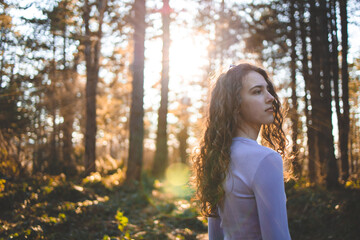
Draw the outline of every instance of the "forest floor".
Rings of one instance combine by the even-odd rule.
[[[195,192],[185,185],[175,186],[165,182],[160,182],[144,175],[141,191],[131,192],[122,183],[125,174],[119,170],[105,175],[97,173],[82,179],[66,179],[64,175],[56,176],[36,176],[20,181],[0,180],[0,239],[74,239],[81,240],[102,239],[106,240],[117,239],[207,239],[207,227],[206,220],[200,216],[191,198]],[[302,188],[288,183],[287,188],[289,227],[293,240],[320,239],[360,239],[360,191],[356,189],[347,189],[330,192],[320,188]]]

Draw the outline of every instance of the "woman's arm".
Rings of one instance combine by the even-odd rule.
[[[252,184],[257,206],[262,236],[263,240],[286,240],[291,239],[289,233],[286,206],[286,199],[283,174],[283,165],[281,156],[277,153],[271,153],[262,160],[254,176]]]

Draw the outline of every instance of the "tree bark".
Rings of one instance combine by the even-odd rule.
[[[53,34],[53,58],[51,62],[51,67],[50,71],[51,81],[50,89],[49,93],[50,105],[51,110],[50,110],[52,117],[52,122],[53,128],[51,133],[50,148],[50,159],[48,159],[48,167],[47,169],[48,173],[53,174],[58,174],[59,159],[58,158],[58,140],[57,142],[58,136],[58,127],[56,122],[56,118],[57,114],[56,112],[58,105],[56,81],[56,76],[57,78],[56,71],[56,59],[55,61],[56,55],[55,34]]]
[[[309,82],[309,86],[311,97],[311,127],[313,131],[313,137],[312,137],[314,145],[314,157],[313,161],[315,166],[320,166],[316,170],[316,179],[321,176],[322,176],[321,171],[322,160],[320,157],[320,111],[322,107],[321,105],[320,88],[320,55],[319,48],[320,44],[318,22],[318,9],[315,4],[315,0],[310,0],[310,27],[311,49],[311,81]],[[319,182],[323,180],[320,178]]]
[[[162,61],[161,88],[161,98],[160,107],[158,113],[157,140],[156,138],[156,150],[154,159],[154,163],[152,171],[154,176],[160,178],[164,178],[165,171],[168,165],[168,155],[167,132],[167,124],[168,102],[168,96],[169,74],[169,58],[170,36],[170,11],[169,0],[163,0],[162,18],[163,26],[162,28],[163,32],[163,38]]]
[[[334,142],[332,132],[332,116],[331,103],[332,99],[331,92],[331,75],[330,60],[331,56],[330,51],[330,44],[328,38],[329,34],[328,29],[329,25],[328,12],[329,8],[326,0],[320,0],[320,23],[321,29],[320,33],[321,45],[321,56],[322,78],[322,107],[320,112],[322,121],[321,129],[320,156],[324,161],[325,172],[326,176],[326,185],[328,189],[333,189],[338,187],[338,168],[335,157],[334,152]]]
[[[69,69],[67,65],[66,53],[67,49],[67,39],[66,32],[67,26],[64,21],[63,34],[63,81],[65,92],[63,92],[62,102],[61,107],[61,113],[64,119],[62,126],[63,136],[63,142],[62,153],[63,159],[64,171],[66,175],[75,175],[75,166],[73,163],[72,154],[73,150],[72,141],[73,125],[75,112],[73,107],[70,105],[74,104],[74,93],[73,89],[74,85],[74,81],[71,81],[71,78],[69,74]],[[66,4],[64,7],[66,8]]]
[[[71,176],[76,174],[76,168],[73,157],[73,145],[72,141],[73,125],[75,117],[75,109],[73,106],[76,102],[75,92],[74,87],[76,84],[76,74],[78,63],[78,56],[75,56],[73,64],[75,64],[71,70],[66,64],[65,52],[66,46],[65,42],[66,40],[66,36],[64,36],[64,65],[63,80],[65,88],[62,106],[62,115],[64,119],[63,125],[62,130],[63,128],[63,153],[64,171],[66,175]]]
[[[96,119],[96,90],[99,77],[99,61],[101,44],[102,32],[102,26],[104,14],[107,6],[107,0],[97,0],[97,8],[99,13],[98,22],[98,28],[95,40],[91,40],[92,33],[91,33],[89,24],[90,20],[90,12],[91,8],[89,4],[88,0],[85,0],[84,7],[84,13],[83,17],[85,26],[85,38],[84,42],[85,46],[86,75],[87,79],[86,84],[86,121],[85,144],[85,174],[87,175],[91,173],[96,171],[95,165],[96,155],[96,134],[97,130]]]
[[[291,45],[290,49],[291,49],[290,57],[291,57],[290,63],[291,81],[290,85],[291,87],[291,105],[290,116],[292,123],[291,130],[292,128],[292,152],[296,155],[298,151],[297,139],[298,137],[298,113],[297,111],[298,107],[296,89],[297,84],[296,81],[296,63],[297,59],[296,50],[296,33],[297,31],[295,19],[295,0],[289,0],[290,8],[289,12],[290,16],[290,24],[291,30],[289,34]],[[301,173],[301,165],[296,157],[293,162],[295,174],[299,176]]]
[[[341,34],[342,56],[341,73],[342,79],[341,77],[342,83],[342,98],[343,108],[342,119],[342,123],[341,132],[339,128],[339,137],[341,157],[342,175],[342,179],[345,183],[349,176],[348,148],[350,119],[349,114],[349,76],[347,59],[348,51],[348,33],[347,26],[348,22],[347,18],[347,0],[339,0],[340,4],[341,29]]]
[[[132,68],[133,75],[132,88],[132,100],[130,112],[130,128],[129,147],[128,162],[126,176],[126,182],[131,186],[135,183],[140,182],[141,178],[143,151],[144,126],[143,123],[144,112],[143,103],[144,91],[143,87],[144,83],[144,53],[145,31],[146,26],[145,19],[146,9],[145,4],[145,0],[135,0],[134,6],[135,10],[134,35],[134,60]]]
[[[305,108],[304,110],[306,118],[307,134],[308,159],[308,173],[309,179],[311,184],[317,184],[316,166],[315,162],[316,156],[314,137],[315,132],[312,126],[312,121],[313,123],[311,112],[308,107],[311,106],[310,99],[311,98],[310,91],[310,85],[312,80],[309,70],[309,64],[308,59],[309,55],[307,47],[307,41],[308,33],[307,29],[308,25],[304,19],[305,8],[304,4],[299,4],[299,15],[301,44],[302,60],[301,59],[302,65],[302,74],[304,79],[305,87],[305,93],[304,98]]]
[[[188,153],[187,155],[187,150],[188,146],[187,141],[189,137],[189,132],[188,134],[190,124],[189,119],[190,115],[188,111],[188,107],[191,105],[190,98],[186,96],[184,96],[181,100],[180,106],[178,110],[177,109],[178,114],[180,131],[178,134],[179,147],[179,151],[180,161],[185,164],[187,163]]]

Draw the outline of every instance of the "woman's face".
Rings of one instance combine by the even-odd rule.
[[[269,93],[268,88],[268,84],[265,79],[259,72],[251,71],[243,78],[242,83],[242,88],[240,91],[241,96],[240,113],[240,124],[242,129],[251,128],[259,130],[262,124],[269,124],[274,121],[273,110],[273,105],[274,97]]]

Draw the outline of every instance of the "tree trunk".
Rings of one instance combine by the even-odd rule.
[[[130,112],[130,128],[129,147],[128,162],[126,176],[126,181],[130,187],[137,182],[139,183],[141,179],[141,175],[143,152],[143,147],[144,127],[143,123],[144,111],[143,105],[144,87],[143,89],[144,81],[144,52],[145,30],[146,26],[145,19],[146,9],[145,4],[145,0],[135,0],[134,6],[135,10],[134,37],[134,60],[132,68],[133,73],[132,90],[132,100]]]
[[[349,129],[350,127],[349,136],[349,158],[350,162],[349,171],[350,175],[354,173],[355,173],[354,169],[354,156],[353,151],[354,147],[354,139],[356,135],[356,126],[355,128],[353,123],[352,125],[350,121],[350,124]],[[352,115],[352,118],[356,117],[354,116],[354,112]]]
[[[59,165],[58,163],[57,138],[58,133],[57,129],[58,129],[56,122],[56,107],[54,103],[52,107],[53,108],[51,112],[53,116],[52,123],[53,127],[53,131],[51,132],[50,159],[48,159],[48,173],[55,175],[59,173],[58,170]]]
[[[96,90],[99,77],[99,61],[101,44],[102,32],[102,26],[104,14],[107,6],[107,0],[98,0],[96,5],[99,13],[98,20],[98,28],[95,40],[91,40],[92,35],[90,29],[90,12],[91,8],[89,4],[88,0],[85,0],[84,7],[84,13],[83,17],[85,26],[85,41],[84,39],[85,47],[86,75],[87,79],[86,84],[86,122],[85,145],[85,174],[87,175],[91,173],[96,171],[95,165],[96,155],[96,134],[97,130],[96,119]]]
[[[6,33],[6,28],[4,27],[3,26],[0,30],[0,51],[2,55],[5,56],[5,51]],[[6,58],[2,57],[0,61],[0,89],[1,89],[4,70],[4,67],[5,59]]]
[[[189,136],[188,133],[188,123],[185,122],[184,126],[183,127],[179,133],[178,135],[179,145],[179,149],[180,161],[185,164],[187,163],[187,146],[188,148],[187,140]]]
[[[51,174],[58,174],[58,165],[59,167],[58,160],[58,153],[57,148],[58,144],[57,143],[58,129],[56,121],[56,117],[57,113],[56,113],[58,102],[57,96],[56,77],[56,63],[55,58],[56,58],[55,54],[56,50],[55,39],[55,35],[53,35],[53,58],[51,62],[50,77],[51,75],[51,82],[49,94],[50,104],[50,111],[52,115],[52,122],[53,128],[51,133],[50,148],[50,157],[48,160],[48,167],[47,171]]]
[[[305,22],[304,18],[305,8],[304,4],[299,4],[299,15],[301,43],[302,59],[302,74],[304,79],[305,85],[305,93],[304,97],[305,109],[304,108],[306,118],[307,134],[308,159],[308,171],[309,179],[311,184],[317,184],[316,166],[315,162],[316,158],[316,150],[315,152],[316,146],[314,140],[314,136],[315,132],[312,125],[313,120],[312,119],[311,111],[308,109],[311,104],[309,98],[311,97],[310,92],[310,86],[312,79],[309,70],[308,54],[307,43],[307,39],[308,35],[307,28],[308,24]]]
[[[343,129],[343,117],[341,113],[340,107],[339,88],[339,63],[338,59],[339,53],[337,47],[338,49],[338,40],[337,31],[338,31],[337,27],[336,0],[330,0],[329,4],[330,4],[329,12],[330,14],[329,23],[330,27],[331,43],[331,55],[330,59],[332,72],[332,78],[334,90],[334,99],[336,108],[336,112],[338,121],[339,138],[339,142],[341,145],[341,137]],[[340,151],[340,156],[342,156],[341,149],[339,149]]]
[[[86,84],[86,114],[85,137],[85,174],[87,175],[95,171],[95,157],[96,151],[95,147],[96,135],[96,96],[95,96],[98,77],[95,75],[97,70],[93,68],[92,58],[91,39],[91,34],[89,26],[90,18],[90,7],[88,1],[89,0],[85,0],[84,7],[84,17],[83,15],[85,26],[85,42],[84,40],[85,48],[86,74],[87,79]]]
[[[318,34],[319,31],[318,26],[318,9],[315,4],[315,0],[310,0],[310,27],[311,49],[311,73],[312,71],[311,80],[309,83],[309,87],[311,96],[311,126],[313,133],[312,137],[314,145],[314,156],[313,160],[315,166],[320,166],[316,170],[316,179],[321,176],[322,176],[321,171],[322,160],[320,157],[320,143],[319,145],[320,137],[320,109],[322,108],[321,104],[320,89],[320,51],[319,53],[320,40]],[[318,180],[322,181],[322,178]],[[308,136],[309,138],[312,136]]]
[[[338,187],[338,169],[334,152],[334,144],[332,132],[332,116],[331,103],[332,99],[331,92],[331,75],[330,60],[331,56],[330,51],[330,44],[328,38],[329,34],[328,29],[329,24],[328,13],[328,8],[326,0],[320,0],[320,23],[321,29],[320,33],[322,58],[321,56],[322,76],[323,74],[322,83],[323,87],[322,94],[322,107],[320,112],[321,116],[322,123],[321,128],[320,157],[324,159],[326,176],[326,185],[328,189],[332,189]]]
[[[181,100],[180,107],[177,112],[178,112],[179,123],[181,131],[178,134],[179,147],[179,151],[180,161],[185,164],[187,163],[188,154],[187,153],[188,143],[187,145],[187,140],[189,137],[188,130],[189,132],[189,124],[190,126],[189,119],[190,115],[188,111],[188,107],[191,105],[190,98],[188,97],[183,97]]]
[[[348,148],[349,134],[349,126],[350,122],[349,113],[349,78],[347,58],[348,52],[348,33],[347,26],[348,22],[347,17],[347,0],[340,0],[341,31],[342,39],[341,43],[342,45],[342,65],[341,63],[342,97],[343,108],[342,119],[342,125],[341,132],[339,128],[339,137],[341,157],[342,175],[342,179],[345,183],[349,176]]]
[[[75,57],[74,62],[74,68],[70,70],[66,64],[66,36],[64,30],[64,42],[63,63],[64,67],[63,74],[63,81],[65,89],[62,104],[62,115],[64,119],[62,130],[63,130],[63,153],[64,171],[66,175],[71,176],[76,174],[76,169],[72,153],[73,153],[73,145],[72,141],[73,125],[75,117],[75,109],[73,106],[76,100],[75,95],[74,87],[76,79],[74,75],[77,69],[77,61],[78,57]]]
[[[168,156],[167,133],[167,124],[168,102],[168,96],[169,74],[169,58],[170,36],[170,11],[169,0],[163,0],[162,19],[163,25],[162,29],[163,31],[163,38],[162,61],[161,90],[161,98],[160,107],[158,113],[158,123],[156,145],[156,150],[154,159],[154,163],[152,171],[154,176],[160,178],[164,177],[165,171],[168,165]]]
[[[289,34],[291,43],[291,52],[290,56],[291,58],[290,62],[291,82],[290,84],[291,88],[291,105],[290,116],[292,123],[292,150],[295,155],[298,151],[297,141],[298,135],[298,125],[299,119],[297,109],[298,107],[296,91],[296,63],[297,59],[296,52],[296,31],[297,31],[295,19],[295,0],[289,0],[290,8],[290,24],[291,30]],[[293,162],[295,174],[299,176],[301,173],[301,165],[298,158],[296,157]]]

